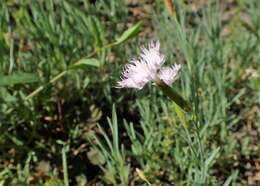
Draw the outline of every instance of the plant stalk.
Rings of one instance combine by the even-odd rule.
[[[187,112],[191,112],[192,109],[191,108],[190,104],[180,95],[176,92],[169,86],[161,80],[159,79],[155,81],[155,82],[160,89],[161,89],[163,93],[167,96],[173,101],[181,108],[185,111]]]

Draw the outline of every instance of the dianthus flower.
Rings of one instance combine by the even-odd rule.
[[[161,68],[165,61],[165,56],[160,51],[160,45],[159,41],[149,43],[148,48],[142,47],[140,57],[137,59],[132,59],[129,64],[126,65],[123,71],[121,81],[118,82],[117,85],[118,88],[132,88],[141,89],[149,82],[157,82],[161,80],[168,85],[170,85],[178,79],[181,65],[176,64],[171,67]]]

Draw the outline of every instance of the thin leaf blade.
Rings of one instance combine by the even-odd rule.
[[[7,86],[11,85],[20,84],[33,83],[38,81],[38,77],[34,74],[30,73],[26,73],[20,72],[19,73],[15,73],[10,75],[0,75],[0,86]]]
[[[88,59],[84,58],[86,59],[81,59],[76,63],[71,66],[71,68],[79,68],[85,66],[87,66],[100,67],[100,63],[99,60],[98,60],[95,58],[90,58]]]
[[[131,38],[135,36],[139,33],[141,32],[143,23],[142,22],[142,21],[139,22],[135,24],[135,25],[123,32],[123,33],[120,37],[116,39],[115,45],[118,45],[124,42],[125,42]]]

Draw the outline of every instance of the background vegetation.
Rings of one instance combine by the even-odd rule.
[[[196,1],[176,0],[174,5],[166,0],[145,0],[141,1],[129,0],[107,0],[99,1],[77,0],[25,0],[21,1],[9,0],[0,0],[0,154],[0,185],[44,185],[49,186],[90,185],[227,185],[260,185],[260,146],[259,142],[260,126],[260,41],[260,0]],[[183,66],[180,79],[172,87],[184,96],[193,105],[193,114],[185,114],[154,86],[150,84],[140,91],[114,88],[123,67],[133,56],[138,56],[140,46],[148,43],[152,39],[159,39],[167,59],[167,64],[179,63]]]

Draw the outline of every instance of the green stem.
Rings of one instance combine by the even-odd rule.
[[[62,159],[63,169],[64,183],[65,186],[69,186],[68,170],[67,163],[67,159],[66,154],[68,146],[64,146],[62,149]]]
[[[42,85],[39,87],[27,96],[26,95],[25,100],[28,100],[37,94],[44,89],[44,86]],[[53,78],[51,80],[48,84],[52,84],[62,77],[67,73],[67,70],[63,71],[57,75]]]
[[[181,108],[185,111],[187,112],[191,112],[191,107],[187,101],[180,95],[176,92],[170,87],[165,83],[161,80],[159,79],[154,83],[156,83],[158,87],[162,90],[165,95],[166,95],[173,101]]]

